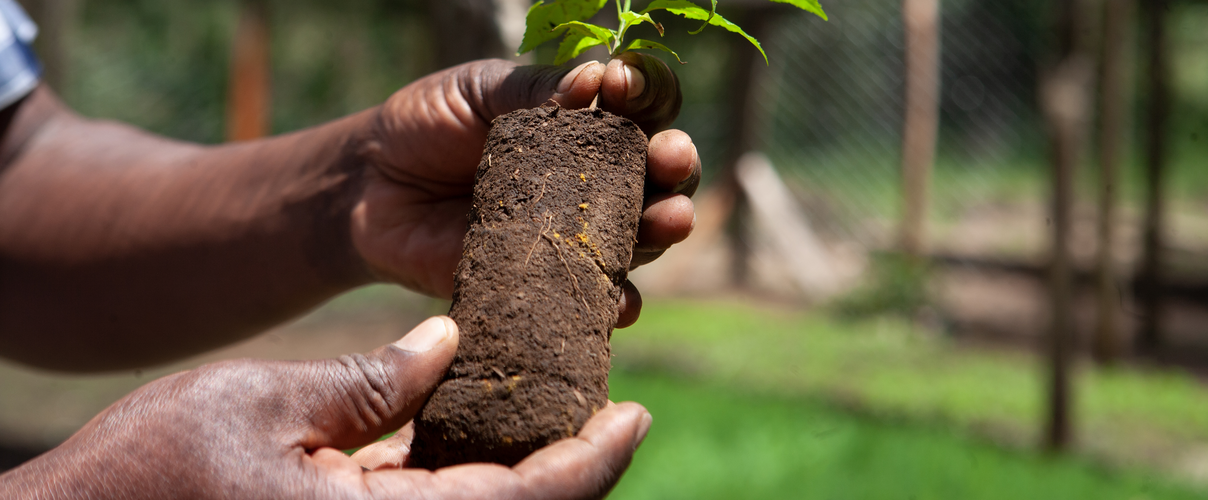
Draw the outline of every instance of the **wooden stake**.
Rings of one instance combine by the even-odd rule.
[[[1121,356],[1123,349],[1119,319],[1118,297],[1113,252],[1117,180],[1127,112],[1126,98],[1125,49],[1128,31],[1127,26],[1133,11],[1132,0],[1106,0],[1103,28],[1103,45],[1100,79],[1099,178],[1098,249],[1096,268],[1097,322],[1093,344],[1094,357],[1102,364],[1111,365]]]
[[[271,98],[269,33],[267,0],[244,0],[241,4],[240,18],[233,45],[228,92],[227,111],[227,141],[243,141],[267,136],[270,131]]]
[[[939,124],[940,68],[940,0],[903,0],[902,9],[905,37],[905,111],[902,150],[902,179],[903,209],[900,231],[900,246],[903,253],[917,261],[925,251],[926,224],[930,178],[933,165]]]
[[[725,225],[731,252],[730,282],[737,288],[748,288],[752,284],[750,262],[752,251],[750,246],[752,235],[749,229],[750,211],[749,204],[737,180],[737,164],[742,156],[755,148],[759,133],[756,129],[759,119],[756,115],[755,94],[758,88],[756,80],[766,74],[766,66],[762,58],[740,38],[732,37],[730,41],[733,55],[729,83],[729,135],[732,139],[728,144],[718,180],[723,193],[730,202],[730,211]],[[747,32],[757,38],[763,33],[768,16],[767,8],[750,7],[743,11],[738,11],[729,16],[737,23],[747,28]]]
[[[1170,104],[1169,69],[1165,36],[1165,21],[1169,0],[1148,0],[1143,3],[1145,16],[1144,28],[1145,32],[1148,66],[1145,72],[1148,83],[1147,94],[1149,98],[1146,122],[1146,209],[1144,223],[1142,268],[1137,292],[1142,311],[1141,327],[1138,337],[1138,349],[1153,352],[1160,346],[1162,325],[1162,280],[1161,257],[1163,242],[1163,195],[1167,157],[1167,129]]]
[[[1050,261],[1050,281],[1052,324],[1047,346],[1050,382],[1044,446],[1051,451],[1064,451],[1072,442],[1071,413],[1071,362],[1075,334],[1071,311],[1072,277],[1069,247],[1072,219],[1074,169],[1079,162],[1084,140],[1089,103],[1089,87],[1093,73],[1091,58],[1087,54],[1087,41],[1079,23],[1087,18],[1078,0],[1062,0],[1057,26],[1057,61],[1042,77],[1040,90],[1041,102],[1050,139],[1052,164],[1052,210],[1051,214],[1052,242]]]

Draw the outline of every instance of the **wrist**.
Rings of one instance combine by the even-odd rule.
[[[318,145],[313,155],[317,160],[317,175],[310,176],[314,184],[309,207],[296,213],[301,217],[314,216],[314,229],[304,247],[308,249],[306,258],[325,273],[324,279],[341,291],[377,281],[367,262],[354,245],[352,237],[353,213],[363,196],[365,180],[373,166],[379,145],[376,123],[378,112],[376,107],[312,130],[319,137],[302,137],[299,143]]]

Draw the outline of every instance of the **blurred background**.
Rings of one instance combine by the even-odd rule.
[[[665,15],[666,40],[688,64],[676,65],[686,102],[675,126],[693,135],[706,169],[693,237],[631,276],[647,300],[638,325],[613,333],[612,399],[640,401],[652,411],[656,424],[612,498],[1003,498],[1198,498],[1208,490],[1208,2],[1200,0],[822,0],[830,21],[763,0],[721,0],[718,10],[764,42],[769,64],[744,39],[717,29],[689,37],[696,24]],[[553,46],[516,57],[528,0],[109,0],[20,0],[42,27],[37,46],[49,84],[82,115],[130,123],[178,139],[214,143],[298,130],[375,105],[402,86],[440,68],[487,56],[539,63],[553,60]],[[366,350],[394,340],[428,315],[444,313],[449,304],[386,285],[349,292],[305,317],[241,344],[170,366],[87,377],[67,376],[0,362],[0,469],[12,467],[62,441],[111,402],[159,375],[230,357],[313,358]]]

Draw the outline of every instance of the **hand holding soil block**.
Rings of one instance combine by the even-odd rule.
[[[588,419],[608,403],[609,341],[635,243],[643,200],[647,138],[633,122],[600,110],[568,110],[553,105],[517,111],[495,119],[477,173],[469,229],[458,269],[450,315],[461,328],[460,347],[451,369],[417,418],[410,464],[431,469],[468,462],[490,462],[512,465],[543,446],[576,434]]]

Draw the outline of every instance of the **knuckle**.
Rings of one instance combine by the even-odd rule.
[[[379,360],[360,354],[343,355],[337,359],[343,370],[344,396],[359,418],[365,426],[376,427],[385,424],[400,406],[400,392],[387,366]]]

